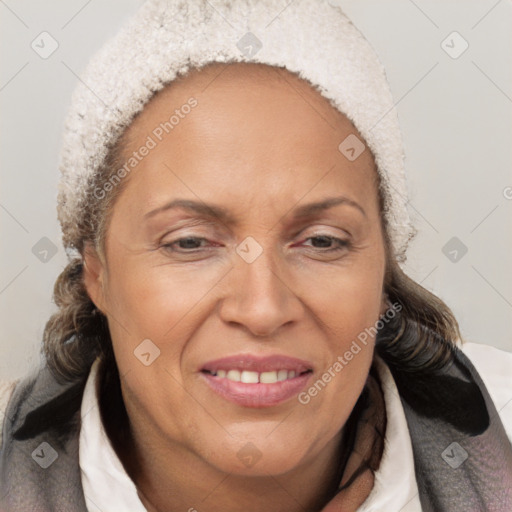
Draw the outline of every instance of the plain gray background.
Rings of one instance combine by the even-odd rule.
[[[510,1],[482,0],[341,0],[337,1],[373,45],[384,64],[397,106],[405,143],[411,214],[419,233],[410,248],[406,270],[409,275],[446,301],[458,318],[465,339],[512,351],[512,174],[511,170],[512,112],[512,5]],[[2,64],[0,69],[1,147],[0,232],[0,313],[1,339],[0,378],[18,377],[39,363],[43,326],[55,307],[51,299],[54,281],[66,263],[56,215],[57,162],[63,123],[73,89],[87,61],[139,6],[141,0],[25,0],[0,0],[0,32]],[[58,49],[44,60],[30,45],[46,30],[58,44]],[[48,244],[47,237],[57,249],[45,262],[36,257],[38,244]],[[463,257],[462,244],[468,249]]]

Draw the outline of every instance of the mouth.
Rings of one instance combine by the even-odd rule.
[[[297,395],[305,386],[313,372],[313,367],[309,362],[285,356],[272,356],[263,358],[247,355],[239,355],[209,362],[200,369],[200,373],[212,391],[229,401],[243,407],[259,408],[276,406]]]

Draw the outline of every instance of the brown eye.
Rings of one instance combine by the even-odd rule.
[[[350,242],[333,236],[320,234],[315,236],[309,237],[306,240],[316,241],[313,244],[313,248],[321,249],[321,252],[325,252],[338,251],[343,250],[350,247]],[[332,247],[333,242],[335,246]]]
[[[171,242],[161,245],[167,250],[172,251],[181,252],[181,250],[185,252],[192,252],[196,250],[201,248],[200,246],[202,241],[208,242],[206,238],[200,237],[194,237],[191,236],[187,237],[183,237]],[[174,248],[177,244],[178,248]]]

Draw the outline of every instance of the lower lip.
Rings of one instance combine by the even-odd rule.
[[[305,386],[312,373],[308,372],[287,380],[269,384],[256,383],[250,384],[232,381],[226,378],[220,378],[207,373],[201,373],[202,376],[213,391],[227,400],[240,406],[254,408],[262,408],[275,406],[283,403],[293,397],[298,395]]]

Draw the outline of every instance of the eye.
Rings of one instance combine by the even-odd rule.
[[[193,252],[201,248],[200,246],[202,241],[207,242],[209,241],[205,238],[201,237],[188,236],[180,238],[168,243],[163,244],[161,247],[169,251],[174,252],[183,252],[187,253]],[[174,248],[177,244],[178,248]]]
[[[161,247],[167,251],[171,252],[187,254],[196,252],[206,247],[201,243],[210,243],[205,237],[185,236],[168,243],[164,243]],[[308,246],[314,249],[319,249],[319,252],[329,252],[342,251],[350,248],[351,244],[348,240],[344,240],[330,235],[323,234],[319,234],[314,236],[306,238],[305,241],[311,240],[312,245]]]
[[[313,246],[313,248],[318,248],[323,249],[319,252],[325,252],[340,251],[345,250],[351,246],[350,242],[339,238],[324,234],[318,234],[311,237],[306,238],[306,240],[316,241],[317,246]],[[331,248],[333,242],[335,246]]]

